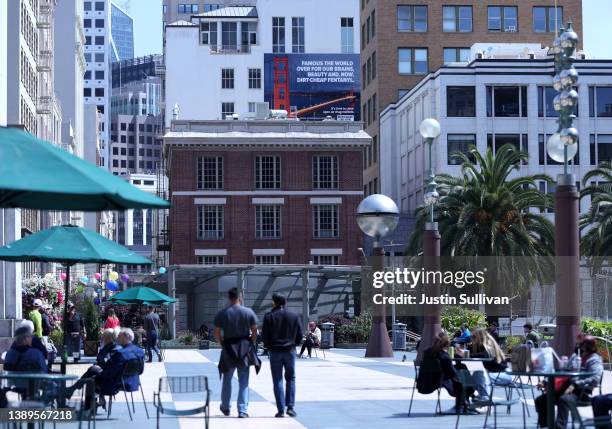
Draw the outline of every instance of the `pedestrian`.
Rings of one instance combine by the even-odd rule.
[[[540,336],[537,331],[533,330],[533,325],[530,323],[524,323],[523,328],[525,336],[523,343],[526,343],[531,342],[533,347],[539,347],[540,340]]]
[[[256,351],[257,327],[257,317],[251,309],[241,305],[242,298],[237,288],[233,287],[228,292],[229,305],[217,313],[214,320],[214,338],[222,347],[220,359],[218,367],[222,381],[221,401],[220,410],[226,416],[230,415],[231,384],[234,372],[238,372],[239,387],[237,405],[239,418],[248,418],[249,386],[249,374],[250,366],[255,366],[257,374],[261,364]]]
[[[72,354],[74,362],[78,362],[80,358],[81,341],[86,338],[86,335],[84,327],[84,323],[81,317],[77,312],[74,304],[69,304],[68,317],[66,324],[67,328],[67,351]]]
[[[302,342],[303,334],[301,325],[298,315],[294,312],[285,308],[286,304],[286,299],[283,295],[276,293],[272,296],[273,304],[273,309],[264,316],[262,334],[264,345],[269,351],[270,364],[277,409],[275,417],[282,418],[285,414],[285,406],[287,415],[291,417],[296,417],[295,404],[295,374],[296,348]],[[283,388],[283,370],[286,384]]]
[[[115,313],[114,309],[110,308],[107,311],[107,316],[103,329],[112,329],[119,328],[120,326],[120,322],[118,318]]]
[[[158,341],[158,336],[160,323],[160,319],[158,315],[154,310],[154,306],[149,306],[147,310],[147,314],[144,319],[144,327],[146,338],[146,350],[149,362],[152,362],[152,351],[154,351],[157,355],[159,362],[163,361],[160,351],[157,345]]]
[[[37,298],[33,300],[33,306],[32,310],[28,313],[28,319],[32,321],[34,325],[34,333],[38,338],[42,339],[43,335],[42,330],[42,316],[40,310],[42,304],[41,300]]]
[[[310,321],[308,325],[309,330],[308,333],[304,336],[304,340],[298,357],[302,358],[305,350],[307,349],[308,353],[308,357],[311,358],[312,347],[319,347],[321,339],[321,332],[314,321]]]

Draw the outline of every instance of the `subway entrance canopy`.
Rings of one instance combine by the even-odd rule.
[[[227,265],[174,265],[167,267],[167,273],[147,276],[141,282],[177,299],[177,303],[169,306],[168,319],[171,335],[175,339],[177,331],[189,329],[195,330],[202,325],[212,327],[213,318],[217,311],[226,305],[226,291],[232,287],[238,287],[243,293],[245,305],[252,308],[261,320],[264,313],[270,310],[272,293],[281,293],[287,297],[288,307],[300,314],[304,325],[310,320],[315,320],[327,315],[350,312],[359,298],[362,266],[324,265],[282,265],[229,264]]]

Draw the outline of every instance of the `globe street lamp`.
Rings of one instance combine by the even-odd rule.
[[[362,200],[357,209],[357,222],[360,229],[367,235],[374,238],[372,267],[373,271],[384,271],[383,259],[384,255],[381,239],[395,230],[399,220],[399,211],[397,206],[391,198],[380,194],[373,194]],[[393,353],[387,332],[385,304],[381,304],[374,307],[372,328],[367,347],[365,357],[393,357]],[[380,290],[384,294],[384,288]]]
[[[425,225],[425,230],[423,236],[423,246],[424,268],[429,271],[437,271],[440,267],[440,235],[438,229],[438,224],[434,220],[434,205],[439,201],[439,195],[435,178],[432,156],[432,148],[434,141],[440,134],[441,128],[439,122],[431,117],[422,121],[419,128],[421,135],[428,146],[429,157],[429,176],[425,188],[424,201],[425,205],[429,206],[429,220]],[[424,307],[423,329],[417,357],[417,361],[421,360],[423,351],[430,347],[433,339],[441,331],[440,312],[440,305],[436,304],[431,304]],[[439,296],[439,285],[430,285],[426,292],[432,296]]]
[[[574,340],[580,330],[580,293],[579,270],[579,194],[577,190],[575,176],[568,172],[568,164],[578,151],[578,130],[573,127],[574,112],[578,102],[578,93],[574,88],[578,80],[578,73],[573,65],[574,60],[573,56],[579,41],[570,21],[566,30],[556,38],[548,53],[555,56],[555,75],[553,79],[553,87],[558,93],[553,102],[553,107],[558,113],[558,131],[549,138],[547,144],[548,155],[554,160],[564,164],[564,173],[558,176],[555,194],[555,238],[556,270],[556,317],[557,327],[555,335],[555,348],[560,355],[570,355],[574,346]]]

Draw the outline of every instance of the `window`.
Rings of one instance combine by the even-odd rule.
[[[403,96],[409,92],[409,89],[399,89],[398,92],[398,100],[402,98]]]
[[[329,204],[313,205],[313,234],[314,238],[336,238],[339,236],[338,219],[338,205]]]
[[[555,32],[555,30],[560,28],[563,24],[563,8],[561,7],[547,6],[533,7],[533,32]]]
[[[292,53],[305,53],[304,40],[304,17],[292,17]]]
[[[493,149],[493,152],[496,153],[499,148],[506,144],[511,144],[516,147],[516,149],[527,152],[528,150],[528,138],[527,134],[487,134],[487,146]],[[528,161],[523,161],[524,166]]]
[[[472,6],[443,6],[443,32],[473,32],[473,23]]]
[[[98,63],[102,63],[106,60],[105,59],[104,53],[95,53],[94,57],[94,61]]]
[[[227,119],[227,117],[232,115],[235,113],[234,106],[234,102],[222,102],[221,111],[222,120],[223,119]]]
[[[259,68],[249,68],[248,73],[248,80],[249,78],[248,85],[249,89],[261,89],[261,69]]]
[[[222,50],[237,51],[237,22],[221,22],[222,40]]]
[[[197,257],[198,264],[203,265],[220,265],[224,264],[224,256],[220,255],[201,255]]]
[[[105,20],[103,19],[95,19],[95,28],[104,28],[105,24]]]
[[[527,117],[527,87],[523,86],[487,86],[487,117]]]
[[[222,189],[223,187],[223,158],[219,156],[207,156],[205,157],[198,157],[197,174],[197,188],[201,190]]]
[[[447,102],[447,117],[475,117],[475,86],[450,86],[446,88]]]
[[[589,87],[590,117],[612,117],[612,87],[593,87]]]
[[[313,264],[316,265],[339,265],[339,255],[313,255]]]
[[[597,165],[601,162],[606,161],[610,161],[612,158],[612,134],[590,134],[590,157],[591,165]]]
[[[364,77],[364,79],[366,82],[366,87],[371,81],[371,57],[367,59],[366,64],[366,73]]]
[[[92,3],[89,1],[85,1],[84,4],[84,11],[91,11],[92,9]]]
[[[444,65],[448,65],[448,64],[456,62],[461,62],[465,63],[470,61],[471,52],[470,48],[444,48]]]
[[[398,48],[398,70],[400,74],[426,74],[428,71],[428,52],[426,48]]]
[[[461,165],[461,159],[454,154],[459,153],[467,154],[474,163],[476,161],[470,153],[469,155],[469,150],[470,146],[476,146],[476,135],[472,134],[447,134],[447,161],[448,165]]]
[[[95,11],[104,11],[105,9],[105,5],[103,1],[98,1],[96,2],[95,3]]]
[[[92,91],[91,93],[91,88],[89,88],[85,87],[84,90],[84,97],[91,97]]]
[[[98,97],[104,97],[104,88],[95,88],[95,96]]]
[[[197,238],[200,240],[216,240],[223,239],[224,233],[224,209],[222,205],[199,205],[197,209],[198,210],[197,227]]]
[[[248,102],[248,112],[251,113],[255,113],[256,111],[256,103],[254,102]]]
[[[555,118],[558,117],[558,113],[554,109],[554,99],[559,93],[552,87],[538,86],[538,116],[541,117]],[[578,106],[575,106],[574,113],[578,117]]]
[[[282,259],[282,255],[255,255],[255,264],[260,264],[260,265],[264,264],[269,265],[281,264]]]
[[[493,32],[518,32],[518,10],[516,6],[488,6],[488,31]]]
[[[244,52],[248,52],[250,48],[250,45],[257,45],[257,22],[241,22],[241,50]]]
[[[92,20],[87,18],[85,20],[84,18],[83,24],[84,28],[91,28],[92,24]]]
[[[375,10],[373,10],[370,16],[371,20],[371,29],[370,27],[371,39],[373,40],[376,34],[376,21]]]
[[[341,53],[354,53],[354,36],[353,17],[347,17],[345,18],[341,18]]]
[[[276,239],[281,237],[281,205],[256,205],[256,238],[263,239]]]
[[[397,7],[397,29],[401,32],[427,32],[428,23],[427,20],[427,6],[411,6],[401,5]]]
[[[200,40],[201,44],[206,45],[210,45],[216,48],[217,42],[217,23],[210,22],[200,22]]]
[[[96,80],[103,80],[104,78],[104,70],[96,70],[94,75]]]
[[[104,45],[104,36],[95,36],[95,45]]]
[[[371,59],[371,64],[372,62],[371,69],[371,77],[373,81],[376,77],[377,72],[376,53],[376,52],[375,50],[372,54]]]
[[[366,42],[369,43],[370,41],[370,36],[371,18],[369,15],[366,19]]]
[[[234,69],[227,69],[225,68],[221,70],[221,85],[222,89],[234,89]]]
[[[263,155],[259,156],[256,156],[255,163],[255,189],[280,189],[281,185],[281,161],[279,156],[271,155]]]
[[[273,52],[276,53],[285,53],[285,17],[273,17],[272,20]]]
[[[205,4],[204,7],[204,12],[208,12],[216,10],[220,8],[221,6],[221,4]]]
[[[338,159],[336,156],[324,155],[318,155],[313,157],[313,189],[338,189]]]
[[[362,24],[361,27],[361,50],[364,50],[366,46],[366,31],[365,24]]]
[[[197,13],[198,11],[198,4],[179,4],[178,7],[178,13],[181,14]]]

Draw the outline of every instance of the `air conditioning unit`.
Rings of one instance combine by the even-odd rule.
[[[516,26],[508,26],[506,30],[508,32],[516,32],[517,30],[516,31]]]
[[[256,102],[255,105],[255,119],[261,120],[268,119],[270,115],[269,103],[267,102]]]

